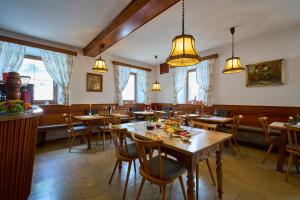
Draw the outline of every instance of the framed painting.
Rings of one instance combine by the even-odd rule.
[[[103,86],[103,76],[100,74],[87,73],[87,91],[100,92],[102,92]]]
[[[276,60],[270,61],[254,64],[246,65],[246,70],[245,68],[246,74],[246,86],[249,87],[269,86],[272,85],[283,85],[284,83],[284,61],[285,60],[281,59],[280,60]]]

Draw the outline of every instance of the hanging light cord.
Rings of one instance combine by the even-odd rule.
[[[234,37],[235,29],[233,26],[230,30],[230,31],[232,35],[232,58],[234,58]]]
[[[182,54],[185,55],[185,42],[184,33],[185,29],[184,31],[185,28],[184,21],[184,14],[185,16],[184,9],[184,0],[182,0],[182,29],[183,43],[183,50]],[[183,63],[183,60],[182,61]]]
[[[159,56],[155,55],[156,62],[156,66],[158,69],[157,61],[157,57]],[[157,71],[156,73],[156,83],[157,81]]]
[[[184,35],[184,27],[185,29],[184,22],[184,14],[185,16],[184,9],[184,0],[182,0],[182,35]]]

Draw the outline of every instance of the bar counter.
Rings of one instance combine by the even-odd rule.
[[[26,200],[30,193],[36,146],[37,134],[39,119],[43,114],[43,110],[36,106],[34,109],[20,113],[0,115],[0,199],[19,200]]]

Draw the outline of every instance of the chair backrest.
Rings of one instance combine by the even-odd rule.
[[[161,146],[163,142],[161,140],[157,141],[151,140],[153,141],[148,141],[137,139],[134,135],[134,133],[132,133],[132,137],[134,142],[135,142],[138,156],[140,162],[141,168],[146,174],[152,177],[163,179],[164,175],[163,168],[163,162],[161,154]],[[157,177],[153,174],[152,173],[150,169],[149,160],[153,158],[153,154],[155,150],[159,151],[155,154],[158,158],[159,162],[159,177]]]
[[[269,127],[268,121],[268,117],[262,117],[258,118],[258,120],[259,122],[261,127],[262,127],[264,134],[264,138],[267,143],[271,142]]]
[[[300,154],[300,144],[298,142],[298,138],[300,135],[300,127],[295,126],[293,125],[285,124],[286,129],[287,127],[288,139],[288,148],[293,149],[291,150],[295,151]]]
[[[221,117],[227,117],[228,115],[228,111],[227,110],[219,109],[217,110],[216,111],[216,116]]]
[[[218,125],[216,124],[209,124],[196,121],[192,120],[194,121],[191,121],[191,125],[196,128],[200,128],[213,131],[216,131]]]
[[[127,140],[128,132],[126,128],[122,129],[112,129],[111,134],[114,143],[115,149],[117,154],[127,157],[129,157],[128,153],[128,149]]]
[[[63,116],[65,120],[66,124],[67,122],[68,129],[70,132],[73,128],[72,117],[71,113],[64,113]]]
[[[243,118],[243,116],[241,115],[237,115],[233,116],[233,121],[232,128],[230,132],[230,133],[235,134],[236,134],[241,121]]]
[[[112,125],[116,125],[121,124],[121,120],[120,117],[113,115],[112,114],[109,121]]]

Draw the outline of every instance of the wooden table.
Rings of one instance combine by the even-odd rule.
[[[283,125],[286,123],[282,122],[276,122],[276,121],[269,124],[269,128],[281,131],[279,145],[279,154],[277,162],[277,171],[283,172],[283,167],[285,160],[286,150],[286,146],[287,140],[286,142],[287,136],[287,130],[285,126]]]
[[[177,115],[177,117],[179,117],[183,119],[186,127],[187,125],[188,127],[188,121],[196,118],[200,116],[199,114],[186,114],[182,115]]]
[[[156,113],[153,111],[135,111],[137,112],[133,112],[133,114],[143,116],[146,121],[148,117],[151,116],[155,115]]]
[[[73,116],[73,118],[79,120],[83,122],[83,124],[84,124],[89,127],[87,136],[88,146],[88,150],[91,149],[91,144],[92,130],[93,121],[94,123],[95,121],[107,118],[107,117],[99,115],[84,115],[82,116]]]
[[[229,123],[233,121],[233,118],[223,117],[211,116],[207,116],[209,117],[201,117],[195,118],[195,120],[199,120],[200,121],[212,123],[219,124],[225,124]]]
[[[159,137],[163,142],[164,152],[177,158],[179,162],[183,163],[187,171],[187,194],[189,200],[195,200],[195,193],[194,172],[196,168],[198,162],[209,157],[213,154],[217,155],[216,156],[216,160],[217,188],[218,198],[222,200],[222,166],[221,157],[222,147],[223,142],[231,138],[233,135],[219,132],[214,132],[206,130],[183,126],[183,128],[194,134],[190,139],[190,143],[185,143],[180,140],[176,139],[172,139],[168,137],[166,133],[161,129],[156,129],[152,131],[148,131],[146,128],[146,122],[137,122],[133,123],[122,124],[118,126],[121,128],[127,128],[129,131],[134,133],[136,137],[149,140]]]

